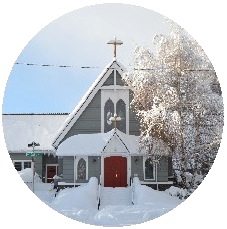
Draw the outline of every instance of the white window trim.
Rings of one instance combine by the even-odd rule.
[[[114,113],[116,113],[116,105],[117,103],[120,99],[124,101],[126,108],[126,134],[129,134],[129,105],[130,107],[129,100],[129,90],[122,87],[125,90],[120,90],[116,89],[116,93],[115,95],[114,88],[110,89],[102,89],[101,92],[101,132],[104,133],[104,108],[106,103],[110,98],[114,104]]]
[[[14,162],[15,163],[16,162],[21,162],[22,163],[22,167],[21,165],[22,169],[24,169],[24,162],[31,162],[32,163],[32,160],[13,160],[13,165],[15,166]],[[31,165],[32,168],[32,164]]]
[[[147,179],[145,176],[145,163],[148,158],[149,157],[143,157],[143,169],[144,177],[144,181],[155,181],[156,179],[156,172],[157,172],[156,168],[156,164],[153,162],[153,179]]]
[[[74,172],[75,176],[75,181],[78,180],[77,167],[78,169],[78,163],[80,159],[84,159],[86,163],[86,180],[88,180],[88,156],[77,156],[75,160],[75,164],[74,169],[75,167],[75,174]]]

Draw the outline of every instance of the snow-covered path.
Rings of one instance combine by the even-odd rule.
[[[132,205],[132,191],[131,187],[124,188],[122,187],[115,188],[109,187],[101,187],[100,198],[100,209],[110,205]]]

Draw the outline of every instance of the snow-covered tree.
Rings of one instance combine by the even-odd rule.
[[[193,38],[185,32],[182,28],[171,22],[169,36],[158,35],[154,38],[154,42],[157,48],[157,52],[153,53],[146,47],[137,46],[134,51],[131,68],[123,77],[125,81],[131,88],[135,97],[132,102],[135,108],[141,124],[141,147],[147,149],[149,156],[160,155],[172,155],[175,168],[181,170],[182,180],[182,186],[187,188],[186,179],[186,172],[190,169],[196,174],[199,172],[207,173],[213,163],[220,143],[223,125],[223,104],[217,77],[211,63],[202,49]],[[203,171],[206,166],[208,171]]]

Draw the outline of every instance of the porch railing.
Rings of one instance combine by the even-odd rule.
[[[135,191],[134,186],[133,179],[134,178],[130,177],[130,184],[132,192],[131,193],[132,204],[134,205],[134,197]]]
[[[99,211],[100,206],[100,202],[101,188],[101,178],[102,178],[100,174],[100,177],[98,186],[98,190],[97,201],[97,205]]]

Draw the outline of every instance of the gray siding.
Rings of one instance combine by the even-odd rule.
[[[71,128],[61,142],[74,135],[81,134],[100,133],[101,131],[101,91],[99,90],[90,103],[86,108],[84,111],[73,126]]]
[[[105,82],[104,82],[103,86],[107,86],[114,85],[114,71],[112,71],[112,72]]]
[[[158,170],[157,168],[158,172],[157,177],[158,181],[163,182],[168,181],[168,157],[165,157],[163,156],[160,161],[158,166]]]
[[[95,156],[89,156],[88,159],[88,165],[87,163],[88,169],[88,180],[76,180],[76,183],[86,183],[91,177],[95,177],[99,180],[100,179],[101,171],[101,157]],[[63,181],[67,183],[74,183],[74,157],[72,156],[64,156],[62,162],[63,160]],[[76,157],[75,158],[76,160]]]
[[[63,157],[59,157],[58,160],[58,171],[59,175],[63,175]]]
[[[94,156],[90,156],[89,158],[88,156],[88,179],[92,178],[90,177],[96,177],[100,182],[101,168],[101,157]]]
[[[107,86],[114,85],[114,71],[112,71],[112,72],[105,82],[104,82],[103,86]],[[124,86],[125,84],[121,77],[121,76],[117,70],[116,73],[116,85]]]
[[[118,72],[117,70],[116,72],[116,85],[125,86],[125,82],[123,81],[121,76]]]
[[[72,156],[68,157],[63,157],[63,182],[72,183],[74,182],[74,157]]]
[[[132,179],[134,177],[138,177],[140,181],[143,181],[144,179],[143,164],[143,156],[132,156],[131,159],[131,175]]]

